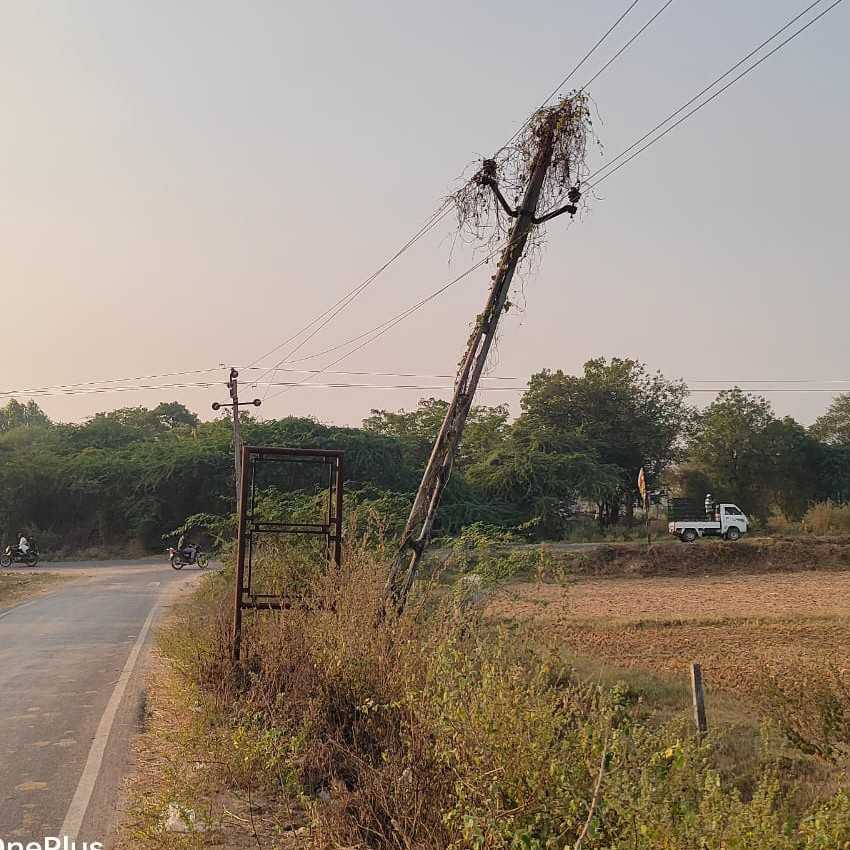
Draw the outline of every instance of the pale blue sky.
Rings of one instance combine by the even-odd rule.
[[[0,271],[5,299],[3,387],[36,386],[249,362],[324,309],[384,261],[432,211],[468,162],[497,148],[625,7],[626,0],[426,3],[21,2],[3,0],[0,54],[4,109],[0,117]],[[523,378],[545,366],[575,371],[592,356],[636,356],[674,378],[850,378],[847,202],[850,174],[847,163],[850,6],[842,5],[716,101],[609,180],[585,220],[553,225],[542,266],[525,280],[526,310],[506,318],[493,372]],[[675,0],[648,32],[592,86],[607,155],[616,154],[801,9],[805,3]],[[490,279],[484,268],[337,368],[432,373],[452,372]],[[462,250],[449,262],[450,227],[428,235],[302,351],[310,353],[362,332],[435,289],[470,264]],[[356,424],[373,407],[414,406],[422,391],[297,389],[267,403],[265,415],[313,414],[327,421]],[[221,389],[48,398],[39,401],[56,418],[78,419],[107,407],[180,398],[205,415]],[[581,83],[663,3],[642,0],[574,83]],[[829,395],[785,393],[771,396],[777,411],[810,423],[829,402]],[[519,394],[487,393],[483,401],[516,400]]]

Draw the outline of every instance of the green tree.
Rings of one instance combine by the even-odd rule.
[[[828,447],[814,438],[809,431],[790,417],[768,422],[764,435],[770,459],[768,478],[773,503],[788,519],[800,520],[812,502],[831,496],[825,470]]]
[[[721,392],[715,401],[697,416],[689,447],[690,459],[706,473],[714,485],[715,499],[735,501],[746,511],[764,520],[770,513],[774,454],[768,429],[776,420],[770,404],[766,399],[746,393],[738,387]]]
[[[163,402],[157,405],[151,412],[153,418],[166,428],[171,429],[182,426],[192,428],[196,427],[199,423],[199,418],[184,405],[179,402],[176,401],[172,402]]]
[[[372,415],[362,422],[365,430],[397,438],[406,449],[409,462],[418,467],[423,466],[430,453],[448,408],[448,402],[442,399],[430,398],[421,400],[415,410],[394,412],[385,410],[372,410]],[[507,433],[509,412],[507,405],[492,406],[473,406],[469,414],[456,461],[456,467],[462,469],[477,461],[501,442]]]
[[[850,446],[850,393],[845,393],[836,397],[831,404],[826,413],[819,417],[811,428],[811,432],[814,437],[830,445],[839,446]]]
[[[538,537],[559,538],[563,535],[566,519],[573,513],[580,498],[601,502],[618,492],[620,484],[620,469],[600,463],[595,452],[580,434],[574,432],[568,439],[537,428],[539,422],[524,414],[513,425],[504,439],[470,466],[467,477],[469,482],[491,499],[513,507],[515,514],[514,524],[532,528]]]
[[[13,398],[0,410],[0,432],[6,432],[20,427],[49,426],[52,422],[33,399],[24,405]]]
[[[650,373],[642,363],[634,360],[596,358],[585,363],[582,376],[574,376],[545,370],[531,377],[528,390],[522,398],[522,405],[528,428],[540,432],[550,444],[554,441],[569,446],[579,434],[604,468],[619,470],[619,487],[599,500],[601,522],[608,524],[617,522],[624,506],[629,519],[638,496],[637,481],[640,468],[644,467],[651,487],[678,456],[681,436],[691,414],[686,404],[688,389],[681,381],[669,381],[660,372]]]

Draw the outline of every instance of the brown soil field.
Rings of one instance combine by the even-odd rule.
[[[488,612],[498,619],[535,621],[568,652],[602,666],[646,671],[683,683],[691,662],[701,663],[707,689],[725,692],[751,703],[762,704],[765,688],[803,686],[828,674],[850,682],[850,572],[831,569],[797,572],[695,574],[673,577],[577,579],[565,587],[530,583],[515,584],[490,602]]]
[[[541,616],[550,621],[596,619],[628,621],[651,619],[672,620],[707,620],[725,618],[763,618],[835,615],[850,616],[850,572],[811,571],[796,573],[772,574],[734,574],[681,576],[677,577],[585,579],[572,583],[567,590],[557,585],[526,583],[511,585],[509,599],[493,603],[498,607],[508,604],[511,614]]]

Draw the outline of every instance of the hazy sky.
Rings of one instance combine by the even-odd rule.
[[[248,363],[294,332],[375,269],[417,229],[471,161],[499,146],[625,8],[625,0],[394,2],[26,2],[1,0],[0,53],[0,277],[3,289],[3,390]],[[546,366],[575,372],[590,356],[634,356],[671,377],[711,380],[710,387],[747,379],[850,379],[847,200],[850,187],[848,98],[850,5],[842,5],[713,103],[607,181],[583,221],[555,223],[541,267],[524,280],[525,310],[507,315],[492,372],[521,379]],[[804,0],[677,0],[592,87],[606,157],[614,156],[805,6]],[[453,372],[492,272],[484,267],[334,369],[442,374]],[[448,223],[422,240],[299,353],[309,354],[355,336],[428,294],[470,265],[467,251],[451,251]],[[311,414],[329,422],[356,423],[374,407],[412,407],[427,391],[298,388],[266,403],[264,415]],[[180,399],[207,417],[211,401],[227,397],[225,387],[39,398],[52,417],[76,421],[105,408]],[[642,0],[574,82],[579,85],[663,4]],[[778,412],[811,422],[831,400],[827,394],[794,392],[769,395]],[[391,383],[397,379],[333,375],[315,380]],[[518,400],[519,394],[489,392],[482,401]]]

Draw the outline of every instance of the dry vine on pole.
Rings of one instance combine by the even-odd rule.
[[[583,92],[574,92],[552,107],[541,109],[533,115],[518,138],[498,151],[493,157],[480,160],[474,175],[449,197],[456,210],[459,235],[466,241],[489,250],[497,249],[510,233],[522,196],[529,182],[541,135],[550,125],[554,128],[551,161],[541,188],[537,208],[550,212],[568,212],[574,216],[581,197],[582,179],[590,173],[586,162],[588,147],[597,140],[593,131],[589,97]],[[545,235],[544,230],[538,227],[529,236],[529,248],[539,248]]]

